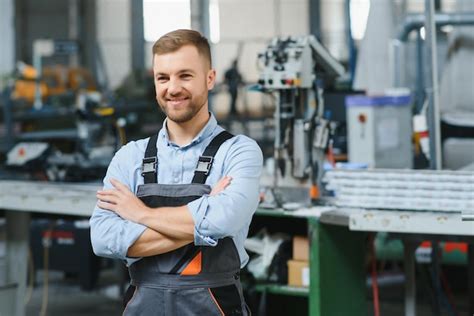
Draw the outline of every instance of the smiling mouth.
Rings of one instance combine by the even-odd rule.
[[[181,98],[176,98],[170,99],[166,99],[169,104],[174,105],[178,105],[184,102],[189,99],[188,97],[185,97]]]

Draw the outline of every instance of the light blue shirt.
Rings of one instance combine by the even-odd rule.
[[[223,143],[216,155],[206,183],[212,187],[224,176],[232,176],[231,184],[219,194],[214,196],[205,195],[187,205],[195,222],[194,243],[199,246],[216,246],[221,238],[230,236],[233,240],[239,253],[242,268],[248,261],[248,255],[243,247],[252,217],[257,207],[259,198],[259,183],[263,161],[262,152],[254,140],[242,135],[237,135]],[[187,145],[179,146],[169,140],[165,120],[162,128],[159,132],[157,143],[158,153],[158,184],[186,184],[191,183],[198,159],[212,139],[224,129],[217,124],[215,117],[211,114],[209,121],[197,136]],[[124,219],[115,213],[96,206],[90,219],[92,247],[96,255],[125,260],[128,266],[140,259],[127,257],[128,248],[134,243],[147,227]],[[136,193],[139,185],[145,183],[141,173],[142,161],[149,138],[130,142],[124,146],[116,153],[109,166],[103,182],[105,189],[113,188],[110,182],[111,177],[123,183]]]

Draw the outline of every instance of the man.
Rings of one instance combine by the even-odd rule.
[[[163,36],[153,45],[153,66],[156,97],[159,105],[167,117],[160,132],[150,138],[128,143],[118,151],[111,162],[104,180],[104,188],[97,193],[98,203],[90,220],[92,246],[97,255],[125,260],[131,276],[131,286],[126,294],[124,315],[248,315],[249,311],[244,301],[238,272],[249,260],[243,246],[252,216],[258,204],[258,188],[263,159],[261,151],[254,141],[242,135],[233,136],[223,130],[208,109],[208,91],[214,88],[216,73],[212,68],[209,42],[197,32],[190,30],[177,30]]]
[[[238,91],[243,82],[242,77],[238,69],[238,59],[236,58],[232,63],[231,67],[225,72],[224,77],[224,81],[228,88],[229,93],[231,98],[229,115],[234,118],[238,115],[237,107],[237,103]]]

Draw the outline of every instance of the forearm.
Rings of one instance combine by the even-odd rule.
[[[139,237],[146,229],[145,226],[129,221],[123,219],[116,215],[115,213],[103,210],[96,207],[90,220],[90,234],[93,250],[96,255],[106,257],[125,260],[127,255],[127,250]]]
[[[148,228],[143,233],[135,242],[133,245],[128,248],[127,257],[144,257],[157,255],[165,253],[172,251],[192,242],[194,238],[182,239],[172,238],[161,233]]]
[[[140,218],[138,222],[157,232],[174,239],[192,241],[194,237],[194,221],[186,205],[182,206],[176,207],[162,207],[151,209]]]

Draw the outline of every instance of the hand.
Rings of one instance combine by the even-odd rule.
[[[232,177],[228,176],[224,176],[224,177],[220,179],[218,183],[213,187],[211,191],[210,196],[213,196],[218,194],[221,192],[231,183]]]
[[[99,200],[97,204],[100,208],[114,212],[124,219],[139,223],[137,222],[151,210],[137,197],[123,184],[117,180],[111,179],[110,181],[115,189],[103,190],[99,190],[96,195]]]

